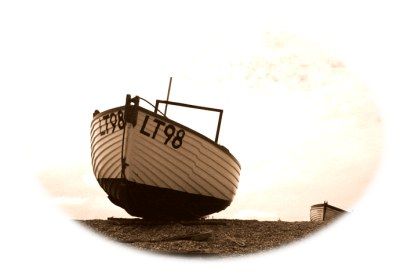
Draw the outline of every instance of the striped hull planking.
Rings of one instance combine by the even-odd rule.
[[[217,144],[213,141],[183,125],[138,106],[134,106],[124,122],[125,107],[120,107],[103,112],[95,116],[92,122],[91,139],[92,161],[94,173],[100,185],[105,191],[113,203],[123,208],[131,215],[148,218],[168,219],[175,218],[196,218],[220,211],[229,206],[235,195],[240,175],[240,165],[227,149]]]
[[[324,219],[324,207],[323,205],[321,206],[315,206],[311,207],[310,212],[310,221],[323,221]]]
[[[334,219],[346,213],[346,211],[344,210],[328,204],[329,203],[325,202],[322,204],[318,204],[311,206],[310,213],[310,221],[318,221],[316,222],[325,221],[329,221]]]
[[[103,112],[100,116],[96,116],[93,120],[91,126],[91,155],[93,171],[97,179],[104,178],[121,178],[121,170],[122,168],[121,163],[122,145],[124,125],[121,124],[114,127],[110,123],[106,123],[111,115],[120,112],[120,117],[124,115],[124,108],[120,107]]]

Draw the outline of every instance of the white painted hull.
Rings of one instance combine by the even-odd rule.
[[[346,213],[346,211],[342,209],[333,206],[326,203],[322,204],[318,204],[311,206],[310,213],[310,221],[322,222],[323,221],[329,221],[334,219]]]
[[[157,124],[154,119],[161,119],[145,109],[139,109],[136,128],[129,124],[127,125],[125,154],[128,167],[126,172],[126,176],[128,180],[162,188],[166,188],[189,193],[213,197],[231,201],[235,194],[237,187],[239,178],[240,166],[227,152],[220,148],[214,143],[201,137],[193,131],[186,130],[181,146],[175,150],[169,143],[165,144],[166,137],[163,133],[164,129],[160,127],[157,134],[154,139],[141,133],[140,132],[146,116],[149,116],[144,131],[148,133],[154,133]],[[175,122],[176,131],[181,128]],[[167,120],[163,120],[167,125],[171,124]]]
[[[91,149],[92,165],[96,179],[107,178],[121,178],[121,168],[122,170],[121,161],[122,146],[123,130],[118,127],[112,134],[112,128],[106,128],[106,124],[102,117],[106,115],[120,111],[124,114],[124,107],[118,108],[103,112],[100,117],[95,117],[92,122],[91,127]],[[104,135],[100,134],[104,131]],[[109,130],[108,134],[105,133]]]
[[[92,162],[94,173],[101,186],[108,194],[111,201],[124,208],[131,214],[138,216],[150,215],[154,212],[160,212],[173,216],[175,211],[184,215],[185,207],[194,217],[219,211],[227,207],[235,196],[240,174],[240,165],[228,150],[213,141],[186,127],[136,105],[134,123],[118,123],[118,120],[125,111],[125,107],[120,107],[103,112],[94,117],[92,124],[91,138]],[[157,200],[158,204],[151,204],[151,200]],[[147,200],[143,199],[143,195],[148,195]],[[103,118],[109,116],[108,120]]]

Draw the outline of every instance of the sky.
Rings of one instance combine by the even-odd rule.
[[[142,8],[151,12],[151,17],[122,10],[116,5],[107,10],[110,19],[105,21],[105,5],[100,3],[95,7],[82,5],[81,9],[73,9],[66,5],[55,5],[52,13],[46,14],[30,25],[20,25],[27,34],[20,43],[30,43],[30,48],[16,55],[11,70],[40,71],[23,80],[37,87],[34,94],[28,95],[35,103],[36,123],[29,125],[33,132],[40,128],[40,133],[31,137],[34,145],[28,146],[28,152],[35,160],[33,170],[55,206],[59,206],[75,219],[106,218],[110,216],[129,217],[124,210],[112,204],[98,185],[91,169],[89,135],[92,112],[96,109],[103,110],[124,104],[125,94],[139,95],[153,102],[166,97],[169,77],[173,76],[171,100],[224,109],[224,114],[219,142],[230,150],[241,163],[242,169],[237,193],[230,207],[211,217],[269,220],[309,220],[309,206],[326,201],[349,212],[370,182],[379,163],[382,143],[382,127],[379,111],[374,101],[374,96],[335,50],[311,39],[307,33],[286,29],[278,18],[271,17],[260,25],[261,16],[246,21],[235,18],[236,7],[221,21],[218,13],[211,11],[207,21],[202,19],[203,6],[189,5],[185,14],[175,10],[169,14],[146,6]],[[168,112],[170,117],[211,137],[215,134],[217,114],[183,110],[171,107]],[[29,58],[28,65],[21,68],[17,63]],[[152,18],[165,18],[164,24],[155,23]],[[30,10],[21,10],[21,17]]]
[[[395,252],[399,243],[399,225],[395,217],[398,209],[400,148],[398,65],[400,61],[398,33],[399,17],[396,1],[266,1],[205,1],[195,4],[184,1],[147,1],[139,4],[134,1],[73,1],[61,2],[40,0],[34,1],[0,1],[0,79],[2,126],[1,144],[2,176],[2,220],[6,222],[1,228],[1,251],[6,257],[1,269],[22,273],[35,270],[45,273],[71,274],[78,271],[102,274],[125,272],[134,266],[139,269],[179,272],[190,270],[194,275],[217,270],[233,274],[274,272],[292,274],[298,272],[336,274],[347,272],[393,272],[399,269]],[[335,205],[351,210],[352,214],[303,241],[267,253],[221,260],[163,257],[129,249],[102,238],[67,219],[60,209],[64,209],[75,217],[103,215],[123,216],[122,212],[109,203],[95,181],[90,169],[89,130],[92,111],[122,104],[126,93],[139,94],[151,100],[165,97],[169,76],[174,76],[172,99],[220,107],[225,110],[220,139],[242,163],[242,176],[237,196],[225,215],[275,219],[308,218],[309,204],[323,200],[312,191],[324,186],[324,198]],[[242,102],[256,106],[262,105],[258,99],[265,99],[266,109],[250,108],[246,123],[268,125],[263,136],[252,135],[252,142],[244,145],[245,140],[232,138],[238,129],[233,118],[241,116],[235,106]],[[260,139],[269,154],[258,155]],[[376,163],[380,163],[375,176],[369,185]],[[342,264],[326,266],[332,258]],[[308,69],[295,64],[309,63]],[[262,122],[255,114],[262,112]],[[212,91],[212,97],[202,95]],[[375,122],[376,114],[382,124]],[[311,269],[310,258],[315,260]]]

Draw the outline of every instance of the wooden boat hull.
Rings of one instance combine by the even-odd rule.
[[[311,206],[310,211],[310,221],[322,222],[323,221],[329,221],[337,218],[346,213],[346,211],[344,210],[328,204],[329,203],[325,202],[322,204],[316,204]]]
[[[113,203],[123,208],[131,215],[146,218],[169,219],[190,219],[205,216],[222,210],[229,206],[236,192],[240,173],[240,165],[227,149],[217,144],[213,141],[183,125],[136,105],[115,108],[98,114],[93,118],[91,134],[92,164],[96,178]]]
[[[150,219],[166,220],[177,219],[194,219],[223,210],[230,205],[230,201],[194,194],[174,190],[165,188],[161,188],[129,181],[122,179],[100,179],[99,183],[108,195],[110,200],[116,205],[121,207],[127,211],[130,215]]]

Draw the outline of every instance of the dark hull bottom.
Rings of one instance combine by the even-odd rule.
[[[170,189],[156,187],[143,184],[140,184],[123,179],[99,179],[100,185],[108,195],[110,201],[126,210],[130,215],[150,219],[176,220],[179,219],[196,219],[223,210],[230,205],[230,201],[220,199],[211,197],[183,192]]]

